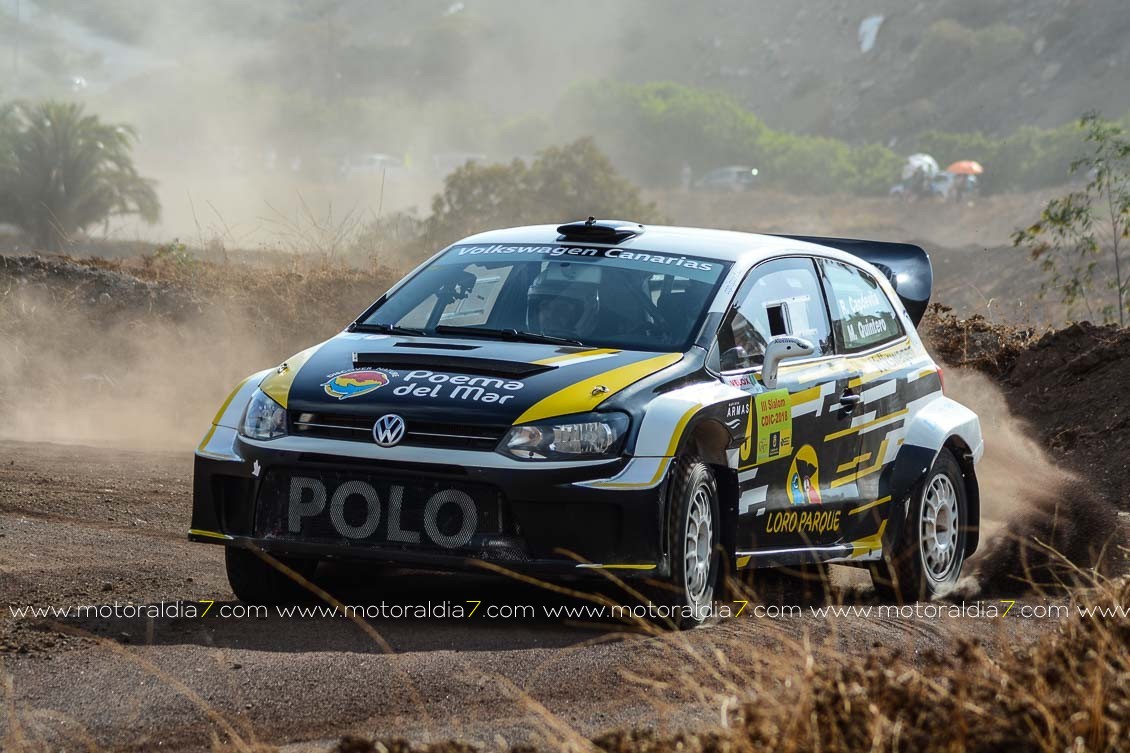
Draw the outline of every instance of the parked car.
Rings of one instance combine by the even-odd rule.
[[[755,187],[758,169],[746,166],[729,166],[712,169],[692,184],[693,189],[700,191],[718,191],[739,192],[751,190]]]
[[[749,568],[832,562],[869,568],[877,588],[894,599],[929,598],[952,585],[978,542],[979,498],[974,466],[984,452],[978,416],[943,393],[942,374],[914,329],[929,302],[933,274],[927,253],[913,245],[649,226],[591,219],[587,222],[497,230],[461,239],[407,275],[337,335],[243,381],[226,400],[196,452],[191,540],[225,545],[228,580],[238,598],[254,603],[295,599],[295,582],[252,551],[263,550],[295,572],[312,577],[321,559],[364,560],[461,570],[483,563],[543,577],[608,571],[634,578],[684,626],[708,619],[722,573]]]
[[[388,173],[402,169],[404,165],[402,160],[386,154],[378,153],[351,156],[343,160],[340,169],[341,174],[347,178],[365,175],[379,175],[383,172]]]

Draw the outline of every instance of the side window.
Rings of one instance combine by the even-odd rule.
[[[871,275],[853,266],[836,261],[822,260],[821,265],[827,287],[832,316],[845,352],[855,352],[868,349],[900,337],[905,334],[896,310],[883,289]]]
[[[807,258],[783,258],[762,264],[754,268],[738,293],[738,306],[730,311],[719,332],[721,370],[730,371],[751,368],[761,365],[766,344],[772,337],[787,334],[805,338],[814,344],[818,356],[832,353],[831,331],[819,283],[812,260]]]

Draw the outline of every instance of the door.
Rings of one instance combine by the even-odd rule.
[[[827,304],[813,258],[787,256],[755,266],[743,284],[718,334],[722,379],[750,395],[745,441],[738,454],[740,497],[736,547],[739,552],[761,553],[797,550],[831,545],[841,540],[844,507],[854,499],[854,491],[836,483],[837,473],[858,459],[859,436],[852,430],[854,378],[846,359],[836,353]],[[814,355],[782,364],[776,388],[768,391],[759,379],[766,342],[774,336],[786,334],[801,337],[814,344]]]
[[[861,509],[884,504],[879,494],[879,482],[883,468],[893,460],[898,452],[906,405],[904,388],[900,388],[900,376],[905,379],[906,356],[911,352],[906,342],[906,333],[894,306],[884,290],[869,273],[851,264],[826,259],[819,261],[839,350],[861,373],[855,384],[860,400],[856,424],[859,441],[858,460],[855,466],[845,470],[841,483],[852,489]],[[852,517],[863,526],[864,515]],[[887,507],[878,510],[885,517]],[[849,539],[854,531],[848,530]]]

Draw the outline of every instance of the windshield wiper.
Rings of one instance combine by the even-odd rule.
[[[423,329],[401,327],[397,325],[379,323],[377,324],[354,323],[350,328],[350,331],[367,332],[386,334],[417,335],[428,335],[429,333]]]
[[[583,347],[584,343],[575,339],[538,333],[527,332],[509,328],[501,328],[469,327],[445,325],[439,325],[434,329],[437,334],[467,335],[472,336],[495,337],[507,340],[579,346]]]

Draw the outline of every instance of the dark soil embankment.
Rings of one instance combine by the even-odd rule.
[[[1088,566],[1100,562],[1117,572],[1125,568],[1125,525],[1130,509],[1126,494],[1130,484],[1130,394],[1126,389],[1130,367],[1130,329],[1080,323],[1044,333],[992,324],[978,315],[965,320],[954,317],[944,307],[935,307],[921,328],[937,357],[948,365],[975,370],[987,376],[1004,395],[1010,415],[981,417],[987,435],[997,428],[992,421],[1018,422],[1014,442],[1034,441],[1046,452],[1046,464],[1066,469],[1073,477],[1047,484],[1039,476],[1049,468],[990,469],[998,473],[1015,472],[1018,484],[1032,487],[1023,509],[1016,510],[1004,537],[998,537],[978,555],[977,570],[985,585],[999,591],[1015,590],[1025,581],[1047,582],[1068,574],[1073,565]],[[983,488],[995,480],[981,478]]]

